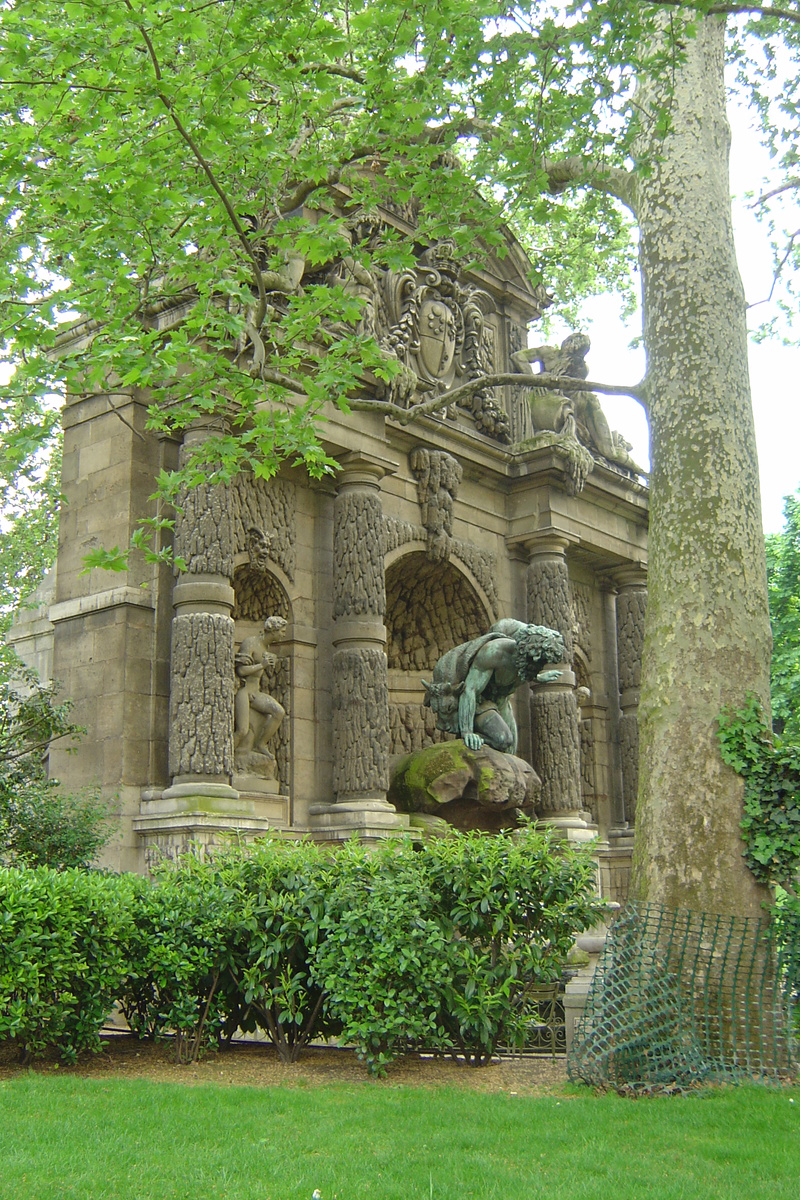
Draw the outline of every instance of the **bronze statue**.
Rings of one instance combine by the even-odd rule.
[[[565,651],[562,635],[555,630],[510,619],[498,621],[486,634],[451,650],[441,657],[434,668],[432,683],[423,682],[426,689],[425,704],[434,709],[438,729],[461,736],[469,750],[478,750],[484,742],[496,750],[515,755],[517,746],[517,728],[510,702],[511,695],[524,683],[532,681],[551,682],[560,677],[560,671],[542,669],[549,663],[563,662]]]

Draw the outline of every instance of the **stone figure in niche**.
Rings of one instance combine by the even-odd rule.
[[[629,456],[630,445],[620,434],[611,431],[598,397],[592,392],[571,392],[567,389],[562,393],[543,389],[533,392],[530,398],[533,424],[536,431],[552,431],[568,438],[576,438],[583,445],[597,452],[609,461],[637,473],[643,473]],[[580,332],[573,332],[559,346],[539,346],[520,350],[511,355],[512,365],[523,371],[532,371],[532,364],[538,365],[542,373],[568,378],[584,380],[588,378],[588,368],[585,360],[591,344],[588,336]]]
[[[425,703],[435,711],[438,729],[460,736],[469,750],[479,750],[484,743],[495,750],[514,755],[517,747],[517,728],[510,702],[512,694],[527,681],[552,682],[560,677],[561,671],[545,669],[546,665],[565,661],[565,648],[561,634],[547,627],[531,625],[512,619],[505,619],[496,623],[486,634],[454,648],[441,657],[435,666],[431,684],[423,682],[426,689]]]
[[[237,772],[257,776],[264,779],[276,779],[276,761],[268,746],[286,715],[283,706],[265,690],[265,672],[275,666],[277,659],[269,647],[279,640],[286,628],[287,621],[279,616],[266,617],[262,633],[244,639],[235,657],[235,669],[239,684],[234,703],[234,727],[235,767]]]

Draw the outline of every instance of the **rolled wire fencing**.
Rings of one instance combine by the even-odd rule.
[[[569,1077],[596,1086],[636,1092],[679,1090],[702,1083],[758,1080],[777,1083],[796,1077],[798,1065],[795,1023],[800,1015],[800,914],[787,910],[772,919],[739,918],[629,903],[619,914],[608,936],[589,991],[583,1015],[578,1019],[567,1062]]]

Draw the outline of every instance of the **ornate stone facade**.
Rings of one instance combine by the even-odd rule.
[[[341,466],[329,479],[311,481],[288,461],[269,482],[244,474],[227,486],[205,482],[180,498],[173,546],[181,571],[132,560],[124,580],[83,573],[82,555],[94,544],[127,545],[140,519],[155,515],[150,500],[158,473],[176,467],[181,446],[146,429],[146,402],[114,395],[138,436],[121,424],[104,396],[71,396],[65,411],[62,530],[55,595],[27,638],[41,660],[43,629],[53,638],[54,668],[88,733],[74,756],[52,747],[52,767],[68,789],[99,781],[105,793],[119,797],[123,835],[108,864],[141,869],[154,846],[175,853],[197,837],[207,844],[277,828],[330,841],[396,834],[405,821],[385,800],[391,758],[442,740],[422,685],[442,656],[507,617],[555,628],[563,635],[567,653],[559,681],[520,688],[512,702],[520,735],[518,754],[536,767],[543,783],[537,813],[568,836],[592,836],[588,810],[604,838],[625,822],[632,820],[636,781],[636,724],[647,514],[647,492],[632,470],[603,454],[594,408],[571,399],[577,446],[591,445],[592,470],[581,492],[559,430],[542,439],[528,388],[479,389],[462,408],[447,401],[452,390],[489,370],[510,371],[527,355],[527,323],[539,320],[548,296],[530,285],[530,265],[509,234],[504,255],[487,252],[475,270],[465,271],[452,244],[414,245],[415,265],[394,273],[343,259],[308,273],[309,284],[335,280],[362,300],[360,330],[401,366],[390,386],[364,376],[363,395],[403,406],[441,396],[442,409],[406,425],[378,410],[346,414],[330,404],[321,430],[326,450]],[[277,761],[272,793],[235,766],[234,695],[236,650],[273,614],[286,620],[285,634],[259,684],[286,714],[269,746]],[[354,244],[367,245],[378,221],[407,236],[406,217],[389,207],[376,218],[352,221]],[[206,432],[192,428],[186,433],[184,456]],[[592,697],[578,697],[574,672]],[[614,853],[627,853],[624,828]]]

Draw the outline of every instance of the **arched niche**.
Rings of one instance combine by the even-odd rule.
[[[279,616],[292,623],[292,606],[285,588],[274,572],[259,570],[246,561],[235,568],[233,577],[234,597],[235,647],[237,651],[243,639],[259,632],[268,616]],[[264,687],[283,705],[287,715],[270,745],[270,750],[275,754],[282,793],[288,793],[290,782],[291,755],[292,667],[290,654],[282,652],[281,643],[276,643],[271,649],[276,655],[276,665],[264,672]]]
[[[386,571],[386,615],[390,713],[391,749],[393,754],[405,753],[444,739],[436,728],[433,712],[422,704],[424,694],[421,679],[430,679],[433,668],[441,655],[455,646],[479,636],[489,628],[493,620],[474,586],[452,561],[432,561],[423,552],[411,552],[391,562]]]

